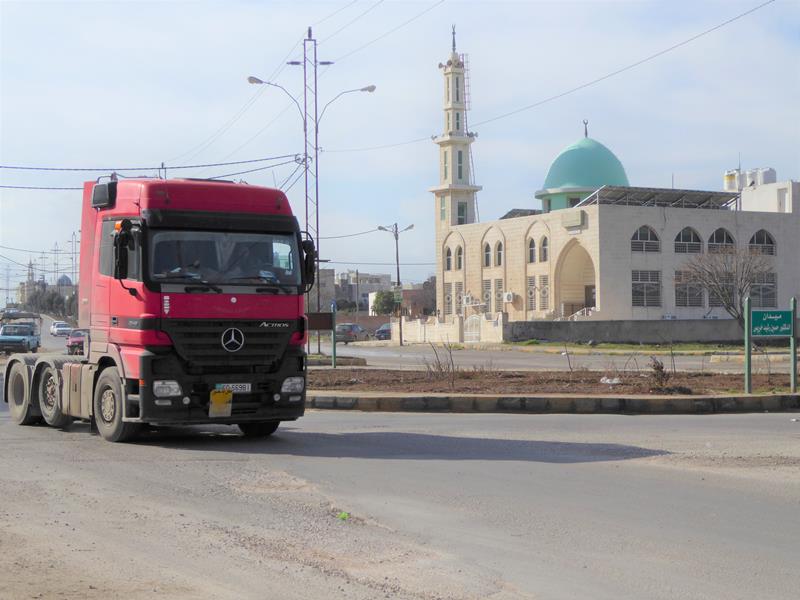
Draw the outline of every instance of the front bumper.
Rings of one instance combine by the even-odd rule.
[[[8,353],[27,352],[29,348],[25,342],[0,342],[0,352],[4,353]]]
[[[161,355],[145,352],[140,358],[140,368],[141,380],[125,382],[129,388],[127,412],[129,420],[158,424],[207,424],[211,423],[232,424],[248,422],[295,420],[304,414],[306,393],[282,393],[279,388],[287,377],[305,376],[305,354],[302,348],[290,348],[278,369],[274,372],[192,374],[185,372],[175,354]],[[210,392],[219,384],[229,384],[250,383],[251,393],[234,393],[230,417],[209,417]],[[183,395],[169,398],[155,398],[152,392],[153,380],[175,380],[180,384]]]

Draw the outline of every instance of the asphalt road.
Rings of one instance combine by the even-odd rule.
[[[556,370],[585,369],[604,372],[619,370],[647,370],[650,357],[649,353],[614,354],[598,352],[590,354],[578,354],[570,353],[569,357],[559,352],[529,351],[510,347],[492,350],[483,349],[475,350],[467,347],[452,352],[453,361],[457,366],[469,369],[490,367],[505,370]],[[427,361],[431,365],[436,359],[434,351],[429,345],[384,346],[337,344],[337,355],[366,358],[368,366],[395,369],[424,369]],[[674,356],[676,370],[682,371],[742,373],[743,369],[742,359],[725,361],[736,357],[686,356]],[[753,373],[766,372],[768,368],[774,373],[789,373],[788,350],[786,356],[770,355],[769,366],[762,357],[754,357]],[[668,355],[658,357],[671,369],[671,359]],[[441,360],[450,360],[443,349],[437,348]],[[331,345],[322,343],[322,352],[330,355]],[[312,350],[316,350],[316,344],[312,340]]]
[[[3,575],[0,598],[347,598],[726,599],[795,599],[800,586],[800,427],[791,414],[688,416],[536,415],[445,415],[312,412],[297,422],[283,424],[274,438],[248,441],[226,426],[149,431],[136,444],[109,444],[78,423],[68,431],[13,425],[0,402],[0,571]]]

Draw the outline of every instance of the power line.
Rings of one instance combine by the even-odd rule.
[[[767,0],[767,1],[680,42],[661,50],[642,59],[560,93],[522,107],[473,124],[473,126],[479,126],[512,116],[537,107],[581,90],[625,72],[688,44],[702,37],[720,29],[775,2],[775,0]],[[411,140],[375,146],[334,150],[326,150],[331,153],[360,152],[392,148],[421,142],[430,139],[428,136]]]
[[[173,166],[163,165],[148,167],[105,167],[101,168],[93,167],[40,167],[24,165],[0,165],[0,169],[37,171],[83,172],[132,171],[156,171],[166,167],[168,170],[202,168],[221,166],[228,166],[261,162],[299,156],[295,153],[237,161]]]
[[[218,179],[260,171],[275,168],[284,165],[294,163],[297,161],[295,160],[290,160],[282,162],[252,169],[227,174],[214,176],[207,178],[210,179]]]
[[[340,12],[348,8],[354,4],[355,4],[360,0],[352,0],[351,2],[327,15],[327,16],[319,20],[311,25],[315,27],[320,24],[328,20]]]
[[[325,261],[326,264],[357,265],[380,266],[396,266],[397,262],[372,262],[350,261],[329,261]],[[400,263],[400,266],[433,266],[437,263],[431,262],[409,262],[405,263]]]
[[[0,185],[0,188],[7,189],[34,190],[82,190],[82,187],[60,187],[38,186],[26,186],[4,185]]]
[[[352,55],[377,42],[407,25],[416,20],[443,3],[446,0],[439,0],[439,1],[420,12],[401,24],[387,31],[383,34],[372,40],[356,48],[336,59],[334,62],[339,62]]]
[[[301,171],[290,185],[286,188],[282,190],[285,194],[289,192],[299,180],[303,177],[305,171]]]
[[[340,33],[345,29],[357,21],[384,2],[386,0],[379,0],[364,11],[322,40],[317,43],[320,45],[334,37]]]
[[[373,229],[361,232],[350,234],[336,236],[320,237],[321,240],[338,239],[355,237],[364,235],[378,231],[378,228]]]

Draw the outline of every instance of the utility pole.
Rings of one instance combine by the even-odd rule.
[[[396,258],[396,294],[399,295],[399,302],[396,296],[394,301],[398,304],[399,332],[399,345],[403,346],[402,323],[403,318],[402,311],[402,287],[400,277],[399,241],[399,234],[411,229],[415,226],[412,224],[400,231],[396,221],[393,225],[386,227],[380,225],[377,229],[382,231],[386,231],[392,234],[395,240]]]
[[[356,269],[356,323],[358,323],[358,319],[360,312],[360,280],[359,271],[360,270]]]

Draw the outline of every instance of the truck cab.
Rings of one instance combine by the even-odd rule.
[[[88,182],[84,187],[80,257],[79,327],[87,330],[83,357],[37,357],[35,361],[12,357],[6,368],[6,401],[25,404],[25,398],[15,398],[14,376],[22,379],[29,390],[26,410],[10,408],[18,423],[42,418],[56,427],[75,418],[93,419],[101,435],[114,442],[132,438],[141,423],[177,425],[211,423],[237,424],[245,435],[270,435],[281,421],[298,419],[304,412],[306,374],[304,296],[313,283],[316,254],[312,243],[304,239],[285,195],[279,190],[221,181],[144,179],[102,183]]]

